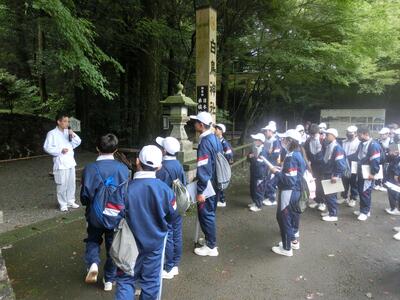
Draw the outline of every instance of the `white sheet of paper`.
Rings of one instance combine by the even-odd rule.
[[[363,179],[368,179],[369,175],[371,174],[370,171],[370,166],[368,165],[363,165],[361,166],[362,170],[362,173]],[[381,164],[378,173],[374,175],[374,179],[383,179],[383,169]]]
[[[198,181],[196,180],[187,185],[187,187],[186,187],[191,197],[193,203],[196,203],[197,193],[197,183]],[[207,187],[206,188],[203,193],[203,194],[207,200],[207,198],[217,195],[212,185],[211,181],[208,181]]]
[[[341,178],[338,178],[336,182],[337,183],[332,183],[330,179],[326,180],[322,180],[321,182],[323,189],[325,195],[332,194],[345,191],[344,190],[344,188],[343,183]]]
[[[400,186],[394,184],[389,182],[385,182],[384,185],[388,188],[396,192],[400,193]]]
[[[351,174],[357,174],[357,170],[358,164],[356,161],[351,161]]]

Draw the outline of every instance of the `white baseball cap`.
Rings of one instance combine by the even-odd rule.
[[[356,126],[352,125],[347,128],[347,132],[357,132],[358,130],[358,128]]]
[[[147,145],[149,146],[144,146],[141,150],[139,154],[139,159],[142,164],[155,168],[161,167],[162,163],[162,153],[160,149],[156,146],[152,145]]]
[[[192,115],[191,114],[190,119],[196,120],[206,125],[210,126],[212,124],[213,120],[211,114],[207,112],[201,112],[196,115]]]
[[[338,137],[338,131],[334,128],[330,128],[325,131],[323,132],[327,134],[332,134],[335,138]]]
[[[259,140],[263,142],[264,144],[265,140],[265,135],[262,133],[256,133],[258,134],[251,135],[251,138],[255,140]]]
[[[215,127],[217,127],[221,129],[224,134],[226,132],[226,128],[224,124],[220,123],[216,124]]]
[[[166,138],[161,137],[157,137],[155,140],[156,143],[161,147],[163,147],[163,143],[165,139]]]
[[[276,127],[270,124],[269,124],[260,130],[264,131],[269,130],[273,132],[277,131],[276,130]]]
[[[400,135],[400,128],[399,128],[395,130],[394,129],[394,134],[399,135]]]
[[[297,125],[295,130],[299,132],[301,131],[305,131],[305,129],[303,125],[299,124],[300,125]]]
[[[278,134],[279,137],[284,138],[290,138],[294,140],[295,140],[300,143],[302,139],[301,135],[297,130],[293,129],[290,129],[285,132],[286,133]]]
[[[164,139],[163,143],[163,147],[168,154],[174,155],[178,152],[179,152],[181,147],[179,142],[176,138],[172,137],[168,137]]]
[[[379,132],[379,134],[389,134],[390,133],[390,129],[386,127],[383,127]]]
[[[321,123],[317,126],[321,129],[326,129],[327,127],[326,123],[323,122]]]

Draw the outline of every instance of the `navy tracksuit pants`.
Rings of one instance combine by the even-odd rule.
[[[277,185],[277,181],[276,176],[274,176],[272,172],[269,172],[269,173],[266,180],[265,189],[265,198],[270,200],[271,202],[275,202],[276,198]]]
[[[217,193],[218,202],[225,203],[225,195],[223,190],[217,190],[216,195]]]
[[[178,213],[173,222],[168,225],[168,234],[165,251],[165,260],[164,269],[169,273],[173,267],[178,266],[181,259],[182,253],[182,246],[183,242],[182,237],[182,224],[183,218]]]
[[[299,231],[300,214],[292,209],[292,205],[297,203],[300,198],[300,191],[282,191],[279,193],[279,197],[276,216],[280,230],[283,247],[286,250],[290,250],[292,241],[296,240],[295,233]]]
[[[215,215],[217,204],[217,196],[207,198],[204,203],[198,203],[198,219],[202,230],[205,235],[206,244],[209,248],[213,249],[216,245],[216,213]]]
[[[390,207],[391,210],[398,209],[399,209],[400,195],[400,193],[397,192],[392,190],[393,189],[388,189],[387,192],[388,192],[388,196]]]
[[[116,269],[117,269],[110,256],[109,253],[113,239],[114,231],[103,228],[97,228],[92,225],[88,221],[87,226],[87,231],[88,237],[83,241],[86,243],[85,258],[85,262],[88,268],[94,263],[100,266],[100,247],[103,241],[103,235],[104,237],[106,252],[106,261],[104,267],[104,280],[107,282],[113,282],[115,278],[116,273]]]
[[[359,174],[358,177],[358,189],[360,200],[360,212],[364,214],[368,214],[370,212],[371,206],[371,199],[372,185],[372,181],[370,180],[365,180],[363,179],[361,174]]]
[[[161,276],[164,251],[164,242],[155,250],[150,252],[144,253],[139,252],[134,269],[135,276],[124,273],[122,270],[118,269],[116,278],[117,284],[115,298],[117,300],[126,300],[135,299],[135,282],[140,283],[141,291],[140,300],[154,300],[159,299],[159,295],[161,284]]]
[[[337,195],[337,193],[332,194],[324,195],[324,198],[328,209],[329,215],[330,216],[337,216],[338,212]],[[330,174],[326,174],[322,176],[322,180],[326,180],[331,179],[332,176]],[[322,185],[321,186],[322,188]]]
[[[265,188],[265,180],[261,179],[257,179],[253,177],[250,177],[250,192],[252,200],[258,208],[261,208],[262,206],[262,201],[264,200]]]
[[[350,199],[355,200],[357,200],[359,195],[358,191],[357,182],[357,175],[355,174],[351,174],[351,177],[349,178],[344,177],[342,178],[345,191],[341,193],[342,198],[347,199],[350,191]]]

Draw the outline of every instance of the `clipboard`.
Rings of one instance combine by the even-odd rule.
[[[196,180],[187,185],[187,187],[186,187],[190,195],[192,202],[192,203],[196,203],[197,195],[197,183],[198,181]],[[210,180],[209,180],[206,188],[203,192],[203,196],[204,195],[206,199],[212,197],[216,195],[216,193],[212,185]]]
[[[371,175],[370,168],[370,166],[368,165],[362,165],[361,167],[362,175],[363,179],[368,180],[369,175]],[[379,179],[383,179],[383,168],[380,164],[378,173],[374,175],[374,179],[376,180]]]
[[[351,174],[357,174],[357,171],[358,165],[357,161],[351,161]]]
[[[345,190],[343,184],[342,179],[340,178],[338,178],[336,182],[337,183],[332,183],[330,179],[324,180],[321,181],[321,182],[323,189],[325,195],[334,194],[339,192],[343,192]]]

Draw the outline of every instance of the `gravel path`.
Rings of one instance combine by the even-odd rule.
[[[52,160],[50,156],[24,160],[0,163],[0,176],[1,180],[0,189],[0,210],[3,210],[4,218],[4,223],[0,225],[0,233],[7,231],[29,224],[64,214],[59,211],[56,196],[55,185],[52,177],[49,176],[49,172],[52,171]],[[78,152],[75,154],[78,165],[77,168],[82,167],[87,163],[95,159],[96,154],[89,152]],[[77,198],[79,194],[79,182],[77,182]]]

